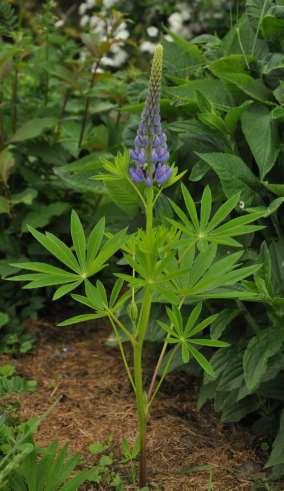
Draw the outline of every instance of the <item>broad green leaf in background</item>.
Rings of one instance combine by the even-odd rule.
[[[217,80],[213,78],[204,78],[202,79],[192,80],[174,87],[165,88],[165,93],[173,98],[184,102],[191,101],[198,107],[198,93],[203,94],[215,108],[222,110],[227,110],[237,105],[230,90],[227,88],[225,83],[221,80]]]
[[[21,228],[23,233],[28,232],[28,225],[29,225],[35,228],[40,228],[44,227],[49,224],[52,219],[56,217],[60,216],[68,210],[69,206],[67,203],[61,202],[55,202],[48,205],[39,204],[35,204],[34,210],[28,212],[25,216],[22,222]]]
[[[38,191],[34,189],[28,188],[23,191],[18,193],[15,193],[11,195],[11,201],[12,205],[23,204],[27,205],[31,205],[38,194]]]
[[[10,203],[8,199],[2,196],[0,196],[0,214],[4,213],[5,214],[9,214],[10,212]]]
[[[110,154],[95,152],[71,163],[54,168],[54,174],[61,179],[68,189],[69,189],[83,193],[102,194],[104,193],[104,185],[100,182],[94,182],[91,178],[103,170],[103,161],[108,158],[110,158]]]
[[[273,97],[271,92],[263,83],[260,79],[255,79],[251,76],[247,74],[237,73],[219,73],[219,77],[223,80],[235,86],[247,95],[253,99],[257,101],[271,105]]]
[[[226,153],[210,153],[204,154],[198,154],[200,158],[206,162],[219,177],[225,195],[229,198],[238,192],[241,193],[240,197],[244,202],[246,206],[259,201],[259,196],[257,190],[259,184],[258,180],[240,157],[236,155]]]
[[[256,28],[260,25],[264,16],[265,16],[272,5],[273,4],[273,0],[246,0],[246,12],[249,19],[253,26]]]
[[[279,197],[281,198],[277,198],[270,203],[267,207],[263,206],[256,207],[252,208],[246,208],[246,211],[250,213],[257,213],[262,214],[262,217],[266,218],[275,213],[284,202],[284,197]]]
[[[247,109],[241,116],[242,129],[260,171],[260,179],[263,180],[266,175],[273,167],[280,151],[279,140],[276,121],[272,119],[271,113],[268,108],[263,106],[254,104]]]
[[[262,25],[262,31],[265,37],[270,40],[274,41],[277,40],[281,40],[283,39],[284,31],[284,18],[278,18],[275,16],[271,15],[267,15],[263,18]]]
[[[7,148],[3,150],[2,150],[0,154],[0,181],[6,186],[7,186],[8,180],[11,172],[15,164],[15,160],[13,155],[11,151]]]
[[[263,376],[266,372],[268,360],[274,355],[280,351],[284,338],[284,331],[281,333],[278,328],[268,328],[260,332],[249,341],[243,356],[243,363],[244,375],[247,387],[252,392],[258,387],[261,382]]]
[[[39,118],[31,120],[26,123],[21,127],[15,133],[10,140],[10,143],[18,143],[27,140],[39,137],[45,130],[53,128],[56,124],[57,120],[54,118],[47,117],[45,118]]]
[[[172,42],[164,40],[164,54],[165,74],[168,76],[173,76],[182,78],[186,78],[192,75],[192,73],[202,65],[205,61],[202,51],[194,44],[171,32]]]
[[[284,197],[284,184],[281,183],[279,184],[270,183],[266,181],[262,183],[265,187],[266,188],[274,194],[281,197]]]
[[[271,454],[267,462],[265,467],[270,467],[275,465],[284,464],[284,410],[282,410],[280,421],[280,426],[279,431],[273,443],[272,450]]]
[[[9,322],[9,318],[8,314],[4,312],[0,312],[0,328],[4,326]]]
[[[129,155],[127,151],[123,154],[118,154],[114,161],[115,162],[105,161],[103,163],[103,168],[106,173],[101,173],[94,177],[95,180],[103,181],[110,197],[118,207],[122,209],[128,216],[133,217],[138,213],[140,202],[140,200],[133,187],[134,186],[129,176],[128,170],[129,168]]]

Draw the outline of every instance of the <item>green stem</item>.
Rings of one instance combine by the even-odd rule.
[[[80,150],[81,146],[82,147],[87,121],[88,120],[90,103],[91,99],[89,94],[94,85],[97,71],[98,70],[101,59],[101,57],[99,57],[92,72],[91,78],[90,80],[88,93],[85,100],[85,103],[83,115],[81,126],[81,129],[78,146]]]
[[[164,342],[162,349],[160,353],[159,358],[152,377],[151,382],[149,387],[147,396],[148,400],[150,400],[152,396],[155,385],[163,359],[165,355],[168,344],[168,340],[169,336],[168,334]]]
[[[174,349],[172,351],[169,357],[160,379],[152,396],[149,402],[147,407],[148,411],[154,400],[165,378],[168,373],[168,370],[171,364],[175,354],[178,348],[178,345],[176,345]]]
[[[18,66],[17,62],[15,66],[15,71],[13,83],[12,92],[12,129],[14,133],[16,132],[17,124],[17,113],[18,93],[18,81],[19,75]]]
[[[143,370],[142,365],[143,351],[143,347],[145,336],[149,322],[152,300],[152,292],[150,288],[146,286],[145,290],[138,323],[136,335],[136,343],[134,346],[134,376],[136,391],[136,403],[138,419],[139,444],[140,446],[139,471],[139,487],[145,487],[147,480],[146,455],[146,439],[147,413],[146,394],[144,393],[143,382]]]
[[[49,92],[49,74],[48,70],[49,58],[49,37],[48,30],[46,29],[45,48],[46,67],[45,89],[44,97],[45,99],[45,106],[49,105],[48,104]]]
[[[109,318],[111,318],[117,325],[127,337],[133,346],[135,344],[135,340],[131,332],[128,331],[125,327],[119,320],[118,318],[114,316],[113,312],[110,309],[108,312]]]
[[[125,352],[121,339],[114,322],[112,318],[109,315],[109,319],[111,323],[113,330],[115,334],[116,340],[119,347],[120,351],[123,361],[129,380],[134,391],[135,394],[135,390],[136,392],[134,381],[131,373],[130,368],[127,361]]]
[[[145,211],[146,217],[146,234],[151,241],[152,236],[153,224],[153,203],[154,205],[153,196],[153,189],[151,186],[150,188],[145,191],[147,191]]]

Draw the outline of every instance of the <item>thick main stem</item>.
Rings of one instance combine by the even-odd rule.
[[[139,458],[139,487],[145,487],[147,480],[146,451],[146,438],[147,416],[147,401],[143,386],[143,369],[142,364],[143,358],[143,345],[145,336],[149,321],[152,301],[152,294],[149,288],[146,288],[144,294],[137,330],[137,336],[136,343],[134,347],[134,371],[136,394],[136,403],[138,419],[139,445],[140,449]]]

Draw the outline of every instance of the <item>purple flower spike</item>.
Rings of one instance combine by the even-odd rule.
[[[135,140],[134,141],[134,148],[130,152],[130,158],[136,166],[129,169],[130,175],[134,182],[144,182],[148,187],[152,186],[154,181],[159,186],[165,183],[172,175],[172,170],[167,163],[169,159],[169,154],[167,146],[167,138],[161,127],[160,108],[160,89],[162,73],[163,51],[162,46],[158,45],[155,50],[152,65],[148,93]]]

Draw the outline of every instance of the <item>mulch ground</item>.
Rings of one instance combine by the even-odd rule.
[[[57,400],[58,402],[42,424],[35,440],[43,447],[54,439],[63,444],[68,442],[71,450],[83,454],[87,463],[91,463],[93,458],[87,447],[96,440],[105,441],[112,434],[112,452],[119,456],[119,445],[124,437],[134,442],[136,426],[134,399],[125,377],[124,369],[117,350],[106,346],[105,342],[110,332],[107,328],[96,325],[92,327],[58,328],[47,322],[33,322],[29,329],[37,332],[38,341],[36,350],[31,354],[13,360],[19,374],[38,381],[38,389],[35,393],[20,395],[21,408],[20,414],[23,419],[42,414]],[[148,470],[151,489],[170,491],[208,491],[209,469],[211,469],[214,491],[251,491],[253,477],[261,474],[261,463],[253,448],[251,434],[235,425],[222,425],[210,407],[197,412],[196,405],[197,390],[196,383],[185,374],[171,374],[153,406],[148,432]],[[8,357],[2,354],[0,362],[7,362]],[[120,467],[122,475],[126,470]]]

